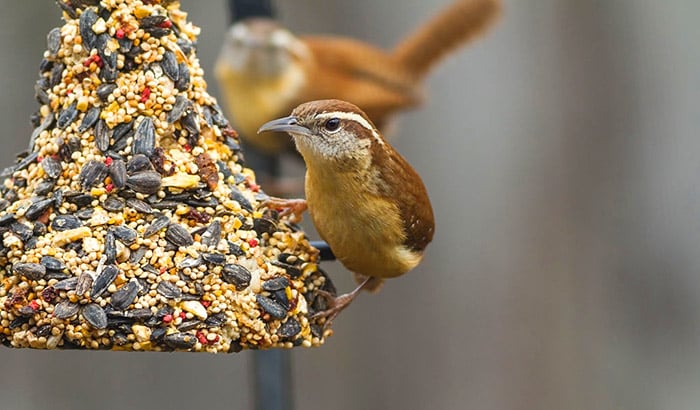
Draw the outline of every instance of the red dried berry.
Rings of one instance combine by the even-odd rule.
[[[149,87],[145,87],[142,92],[141,95],[140,100],[138,100],[142,103],[145,103],[149,98],[151,94],[151,90]]]

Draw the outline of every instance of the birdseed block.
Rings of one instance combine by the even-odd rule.
[[[260,205],[266,196],[256,183],[254,173],[245,167],[237,136],[214,99],[208,94],[196,53],[196,38],[200,30],[188,22],[177,1],[153,0],[58,0],[66,24],[49,32],[35,92],[40,108],[31,118],[35,127],[27,151],[19,154],[16,163],[3,171],[0,193],[0,344],[16,348],[234,352],[247,349],[320,345],[331,332],[313,313],[326,308],[316,289],[336,294],[331,282],[317,265],[318,253],[308,242],[304,233],[275,211]]]

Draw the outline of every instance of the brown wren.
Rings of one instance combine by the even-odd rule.
[[[306,101],[333,98],[348,101],[361,107],[380,129],[384,130],[394,113],[420,104],[423,96],[421,82],[430,70],[447,55],[487,29],[500,13],[500,0],[453,0],[449,5],[402,40],[391,50],[386,50],[349,38],[330,36],[295,36],[272,19],[262,18],[250,18],[233,25],[229,31],[215,66],[215,74],[221,88],[224,101],[244,141],[259,152],[275,155],[292,148],[289,139],[278,133],[266,132],[254,138],[256,130],[265,122],[289,113],[292,108]]]
[[[339,100],[321,100],[302,104],[294,109],[290,116],[268,122],[260,128],[259,132],[272,131],[289,133],[306,164],[305,188],[306,200],[272,198],[264,204],[270,208],[278,208],[298,219],[307,206],[318,233],[329,245],[336,257],[344,266],[363,280],[354,291],[330,300],[330,307],[316,316],[326,317],[328,323],[353,300],[361,289],[377,289],[384,279],[400,276],[417,266],[422,259],[424,251],[433,238],[434,228],[434,216],[426,189],[420,177],[407,161],[390,145],[363,111],[351,103]]]

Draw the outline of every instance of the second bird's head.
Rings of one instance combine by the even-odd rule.
[[[256,17],[243,20],[233,25],[227,33],[220,53],[219,64],[225,64],[232,70],[260,77],[274,77],[281,74],[297,59],[303,58],[309,54],[307,47],[297,38],[274,20],[267,18]]]

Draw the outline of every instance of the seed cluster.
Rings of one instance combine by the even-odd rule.
[[[230,352],[242,349],[320,345],[331,331],[310,317],[327,306],[316,290],[335,293],[333,285],[316,263],[317,254],[300,231],[274,211],[259,205],[265,197],[251,170],[244,167],[237,136],[209,94],[194,49],[199,29],[187,22],[178,2],[161,0],[59,0],[66,24],[50,31],[35,90],[40,109],[32,118],[35,128],[28,149],[1,175],[6,178],[0,190],[0,343],[11,347]]]

